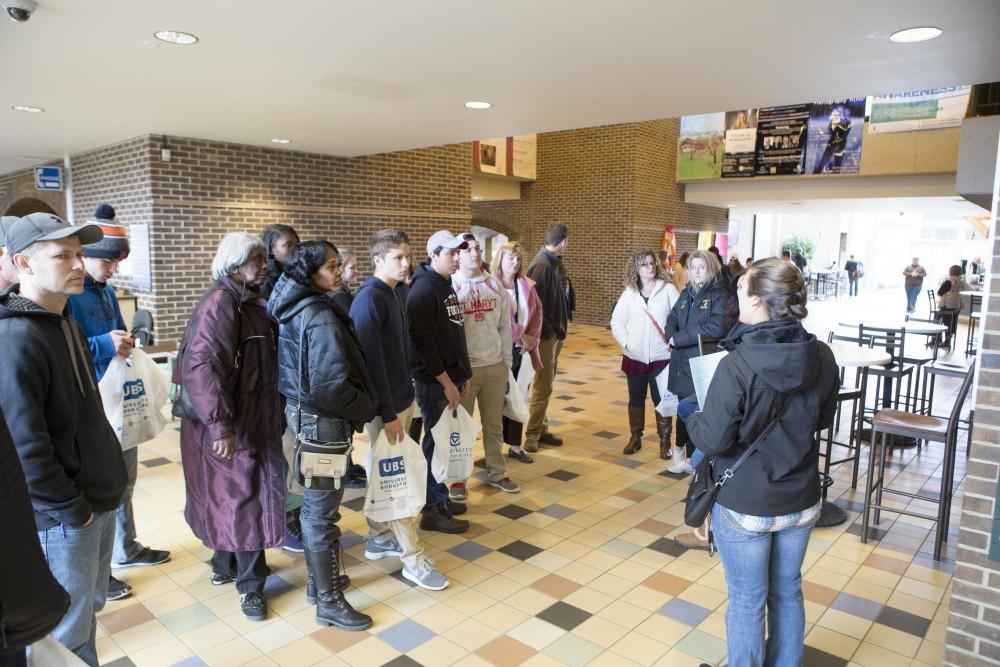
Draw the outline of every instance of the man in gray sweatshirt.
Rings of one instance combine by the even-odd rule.
[[[453,286],[463,310],[466,340],[472,369],[472,377],[468,383],[468,391],[462,401],[463,407],[472,415],[477,400],[483,429],[483,442],[490,485],[510,493],[520,492],[520,487],[510,479],[502,452],[502,414],[513,350],[509,308],[507,292],[497,280],[483,271],[481,246],[470,232],[460,236],[468,245],[459,254],[459,270],[452,277]],[[464,481],[451,484],[449,495],[457,500],[468,496]]]

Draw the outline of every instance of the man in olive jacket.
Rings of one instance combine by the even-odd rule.
[[[531,452],[538,451],[539,443],[555,446],[562,446],[562,440],[547,431],[546,411],[551,395],[560,352],[567,334],[570,315],[570,286],[562,258],[568,244],[568,228],[562,224],[555,224],[546,233],[546,244],[533,259],[526,272],[527,276],[535,282],[535,288],[542,302],[542,323],[541,338],[538,348],[542,363],[533,380],[528,405],[530,418],[527,424],[523,449]]]

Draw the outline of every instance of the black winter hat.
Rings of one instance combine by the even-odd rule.
[[[115,220],[115,209],[109,204],[101,202],[96,209],[93,222],[100,226],[104,234],[103,239],[96,243],[85,245],[83,249],[85,257],[89,257],[113,260],[123,260],[130,254],[130,247],[125,228]]]

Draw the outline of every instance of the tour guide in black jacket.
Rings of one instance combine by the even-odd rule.
[[[457,407],[463,386],[472,376],[463,323],[463,311],[449,279],[458,267],[457,251],[467,244],[446,230],[441,230],[431,236],[427,244],[429,262],[421,263],[416,269],[407,300],[407,317],[409,325],[411,347],[410,354],[411,373],[415,381],[415,395],[424,424],[423,452],[430,465],[435,443],[430,432],[449,405]],[[469,522],[453,518],[455,511],[464,511],[464,504],[449,501],[447,488],[435,480],[428,464],[426,503],[421,518],[421,528],[455,534],[468,531]]]
[[[751,325],[739,324],[719,346],[731,353],[721,362],[711,383],[704,406],[686,420],[688,432],[696,447],[709,456],[717,456],[713,468],[718,474],[735,461],[773,419],[783,396],[787,396],[787,403],[777,425],[721,489],[717,500],[721,506],[743,514],[758,516],[780,516],[805,510],[817,504],[820,498],[816,431],[831,426],[835,414],[839,377],[833,352],[792,318]]]

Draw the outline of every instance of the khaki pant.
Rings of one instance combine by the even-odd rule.
[[[532,382],[528,405],[530,418],[526,426],[524,449],[533,452],[538,450],[539,439],[547,424],[546,412],[552,392],[554,380],[556,374],[559,355],[564,342],[553,337],[539,341],[539,351],[543,367],[537,371]]]
[[[411,517],[404,519],[386,522],[378,522],[366,517],[369,530],[368,539],[378,543],[383,543],[394,537],[404,553],[400,558],[403,564],[411,571],[415,571],[420,562],[424,557],[424,551],[420,543],[416,527],[419,517]],[[366,424],[366,431],[373,446],[383,428],[383,420],[377,416],[373,421]],[[408,433],[415,407],[412,403],[407,409],[398,414],[398,418],[402,423],[404,431]]]
[[[468,392],[462,400],[462,406],[472,415],[477,401],[483,430],[483,444],[487,469],[490,480],[497,481],[507,476],[507,466],[502,450],[502,416],[509,369],[504,361],[492,365],[472,368],[472,378],[468,382]]]

